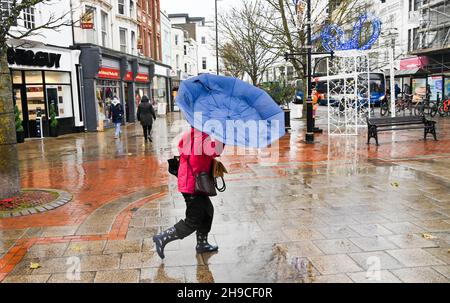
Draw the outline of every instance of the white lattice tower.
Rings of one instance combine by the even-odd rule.
[[[365,127],[367,114],[370,116],[370,91],[369,78],[370,64],[368,54],[360,51],[346,51],[342,52],[337,52],[332,60],[327,57],[327,69],[328,97],[328,129],[329,135],[358,135],[358,127]],[[336,103],[330,105],[330,99],[336,100]],[[365,109],[364,103],[368,105]]]

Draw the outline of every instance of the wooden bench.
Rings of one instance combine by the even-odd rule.
[[[370,118],[367,117],[368,130],[368,144],[370,144],[370,139],[375,138],[378,147],[378,132],[385,131],[407,130],[414,129],[424,129],[424,139],[426,140],[428,134],[432,134],[435,140],[437,140],[435,126],[436,122],[428,120],[423,116],[408,116],[404,117],[400,117]]]

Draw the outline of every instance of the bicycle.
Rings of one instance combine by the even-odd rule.
[[[439,114],[441,117],[448,116],[450,111],[450,98],[446,97],[449,99],[441,101],[438,107],[438,110]]]
[[[414,107],[414,115],[417,116],[423,116],[428,115],[432,117],[433,117],[437,114],[438,110],[438,106],[437,101],[431,101],[428,99],[422,98],[422,100],[417,103]]]

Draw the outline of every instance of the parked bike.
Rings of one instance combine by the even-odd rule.
[[[442,117],[447,116],[449,115],[450,107],[450,98],[446,97],[449,99],[441,101],[438,107],[438,111],[440,116]]]

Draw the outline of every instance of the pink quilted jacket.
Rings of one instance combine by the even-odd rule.
[[[187,194],[195,194],[195,178],[193,174],[197,175],[201,172],[210,172],[213,158],[220,156],[223,150],[223,143],[212,140],[210,136],[191,127],[191,130],[185,133],[179,143],[180,163],[178,174],[178,188],[179,192]],[[190,168],[188,162],[189,160]]]

